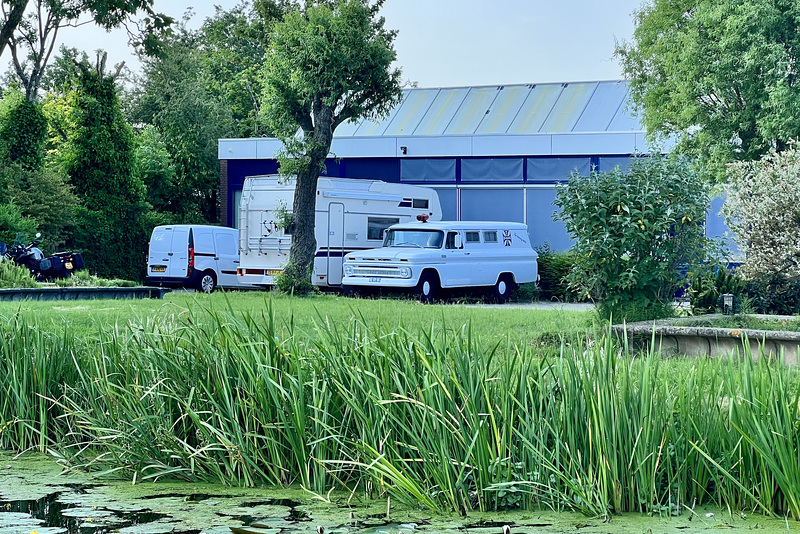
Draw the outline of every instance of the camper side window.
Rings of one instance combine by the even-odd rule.
[[[400,222],[399,218],[391,218],[369,217],[368,219],[367,240],[383,240],[385,230],[392,225]]]
[[[469,231],[465,232],[465,241],[468,243],[479,243],[480,241],[480,232],[476,231]]]
[[[484,231],[483,234],[485,243],[496,243],[498,242],[497,233],[496,231]]]

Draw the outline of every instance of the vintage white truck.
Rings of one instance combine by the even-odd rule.
[[[342,287],[347,295],[373,288],[391,289],[413,292],[424,303],[437,299],[442,289],[467,288],[486,288],[496,302],[506,302],[514,288],[520,284],[538,281],[538,256],[531,246],[527,226],[521,223],[465,221],[405,222],[388,227],[382,248],[352,252],[345,257]]]

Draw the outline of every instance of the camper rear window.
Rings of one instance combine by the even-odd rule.
[[[384,236],[384,231],[390,226],[400,222],[399,218],[387,218],[369,217],[368,219],[367,240],[383,240]]]

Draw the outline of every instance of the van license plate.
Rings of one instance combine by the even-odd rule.
[[[152,272],[165,272],[166,270],[166,266],[152,266]]]
[[[371,277],[370,279],[369,277],[369,282],[372,283],[380,283],[381,279],[380,277]]]
[[[264,273],[268,276],[273,276],[280,275],[282,272],[282,270],[278,269],[267,269]]]
[[[73,265],[72,262],[66,262],[65,261],[64,266],[67,270],[71,270],[73,269]]]

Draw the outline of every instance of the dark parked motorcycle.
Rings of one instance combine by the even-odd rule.
[[[5,259],[27,268],[37,281],[45,281],[70,277],[75,271],[84,268],[84,263],[81,254],[69,251],[55,253],[46,257],[38,247],[41,241],[35,240],[26,245],[22,242],[18,242],[10,248],[6,247],[5,243],[0,243],[0,251],[6,250],[3,255]],[[42,234],[36,234],[37,239]]]

